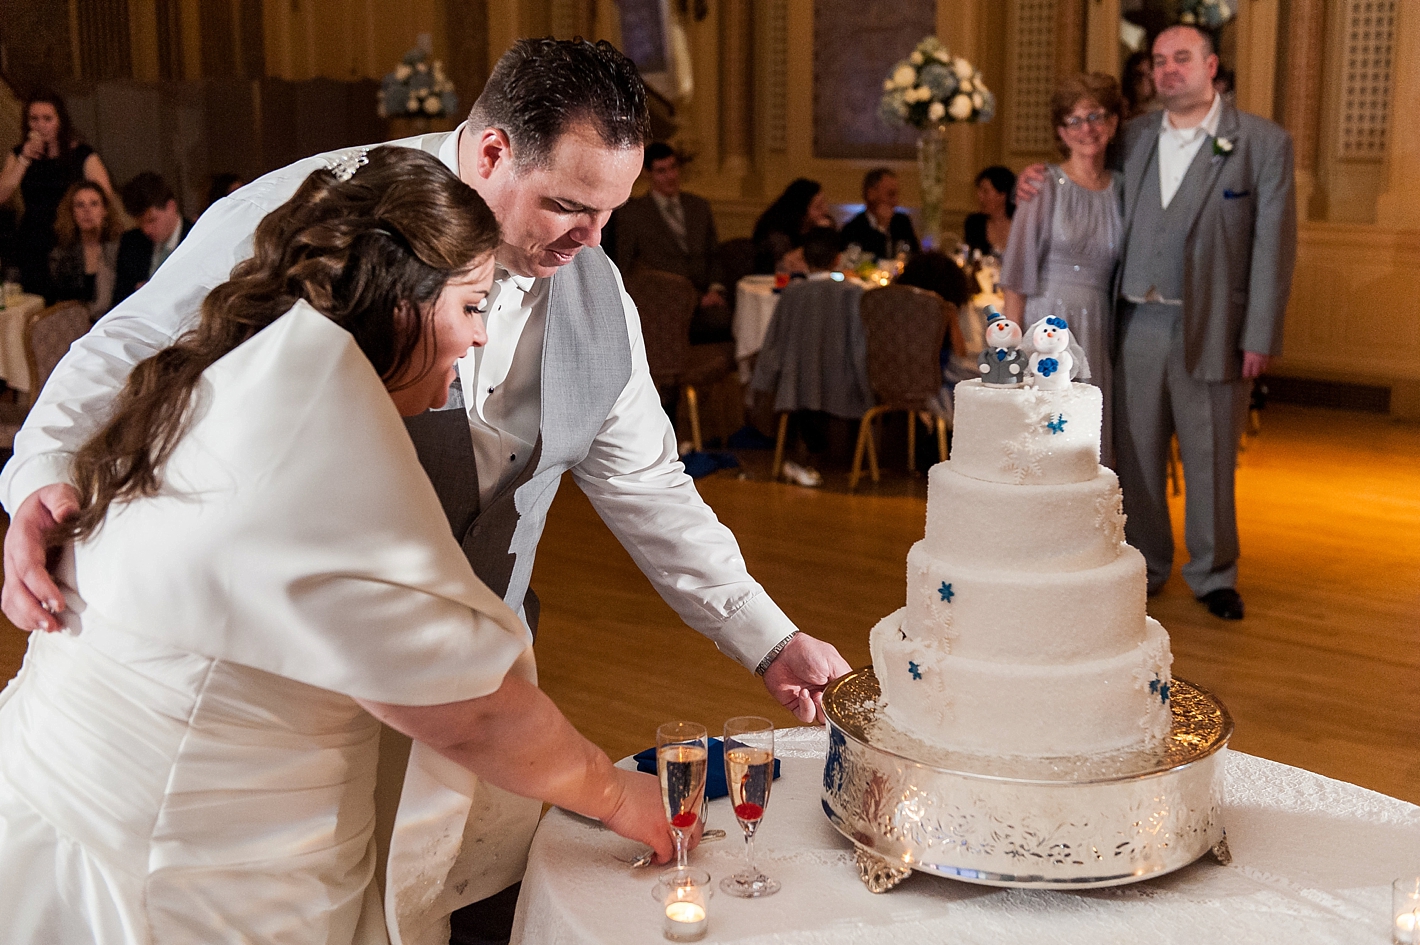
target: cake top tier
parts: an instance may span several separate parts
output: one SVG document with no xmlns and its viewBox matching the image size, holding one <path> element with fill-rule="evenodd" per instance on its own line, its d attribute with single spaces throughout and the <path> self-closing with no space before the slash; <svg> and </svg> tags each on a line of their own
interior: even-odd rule
<svg viewBox="0 0 1420 945">
<path fill-rule="evenodd" d="M 986 386 L 976 378 L 956 385 L 951 464 L 956 473 L 984 481 L 1029 485 L 1040 485 L 1085 482 L 1097 477 L 1099 469 L 1102 398 L 1100 389 L 1078 381 L 1065 390 L 1049 391 L 1033 387 L 1003 388 Z"/>
</svg>

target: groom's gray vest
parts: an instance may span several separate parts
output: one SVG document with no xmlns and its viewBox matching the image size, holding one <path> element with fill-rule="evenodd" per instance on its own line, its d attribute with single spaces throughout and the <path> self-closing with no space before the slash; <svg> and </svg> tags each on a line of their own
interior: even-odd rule
<svg viewBox="0 0 1420 945">
<path fill-rule="evenodd" d="M 1163 208 L 1157 143 L 1146 166 L 1129 232 L 1119 293 L 1124 298 L 1143 299 L 1153 286 L 1162 298 L 1181 302 L 1184 295 L 1184 274 L 1188 235 L 1196 219 L 1208 179 L 1208 168 L 1212 155 L 1209 139 L 1205 139 L 1167 208 Z"/>
<path fill-rule="evenodd" d="M 523 605 L 529 625 L 536 630 L 538 604 L 528 590 L 536 549 L 563 472 L 585 459 L 593 441 L 630 377 L 631 359 L 626 317 L 612 265 L 601 249 L 587 247 L 550 278 L 541 370 L 541 420 L 539 436 L 530 460 L 517 478 L 480 509 L 480 489 L 467 414 L 457 381 L 445 408 L 407 419 L 406 424 L 421 461 L 436 490 L 452 528 L 476 574 L 516 611 Z"/>
</svg>

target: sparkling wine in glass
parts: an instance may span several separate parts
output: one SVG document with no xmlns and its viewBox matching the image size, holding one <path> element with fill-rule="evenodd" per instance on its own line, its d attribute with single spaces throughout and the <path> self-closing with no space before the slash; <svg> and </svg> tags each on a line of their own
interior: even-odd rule
<svg viewBox="0 0 1420 945">
<path fill-rule="evenodd" d="M 661 885 L 682 885 L 689 872 L 686 845 L 686 835 L 700 818 L 704 800 L 708 752 L 708 733 L 704 726 L 689 722 L 672 722 L 661 725 L 657 730 L 657 765 L 664 808 L 669 822 L 675 847 L 676 865 L 662 876 Z"/>
<path fill-rule="evenodd" d="M 740 898 L 757 898 L 771 895 L 780 890 L 780 883 L 761 872 L 756 864 L 754 854 L 754 838 L 768 804 L 773 777 L 774 755 L 774 727 L 768 719 L 747 716 L 732 718 L 724 724 L 724 739 L 726 779 L 733 811 L 745 835 L 746 843 L 746 867 L 741 872 L 723 879 L 719 885 L 724 892 Z"/>
</svg>

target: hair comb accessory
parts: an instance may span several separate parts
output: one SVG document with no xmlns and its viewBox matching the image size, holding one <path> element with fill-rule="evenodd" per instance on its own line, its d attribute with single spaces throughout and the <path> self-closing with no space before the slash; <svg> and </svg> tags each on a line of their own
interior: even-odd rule
<svg viewBox="0 0 1420 945">
<path fill-rule="evenodd" d="M 1065 319 L 1054 316 L 1050 316 L 1045 319 L 1046 324 L 1062 329 L 1068 329 L 1068 325 Z"/>
<path fill-rule="evenodd" d="M 361 147 L 348 152 L 340 158 L 331 160 L 328 165 L 329 169 L 340 182 L 348 182 L 353 176 L 358 168 L 367 164 L 369 147 Z"/>
</svg>

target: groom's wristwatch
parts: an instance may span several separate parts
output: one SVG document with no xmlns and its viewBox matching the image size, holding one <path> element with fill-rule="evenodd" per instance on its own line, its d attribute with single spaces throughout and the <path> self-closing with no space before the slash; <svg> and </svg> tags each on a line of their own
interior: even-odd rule
<svg viewBox="0 0 1420 945">
<path fill-rule="evenodd" d="M 755 669 L 755 674 L 762 677 L 766 672 L 768 668 L 793 639 L 798 635 L 799 631 L 797 630 L 787 636 L 772 648 L 759 663 Z"/>
</svg>

